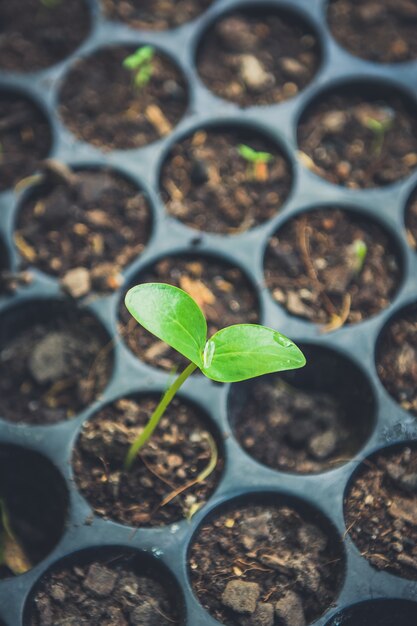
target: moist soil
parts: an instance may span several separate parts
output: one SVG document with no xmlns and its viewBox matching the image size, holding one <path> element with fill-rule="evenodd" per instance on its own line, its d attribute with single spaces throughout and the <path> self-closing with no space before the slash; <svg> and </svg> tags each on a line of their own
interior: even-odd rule
<svg viewBox="0 0 417 626">
<path fill-rule="evenodd" d="M 333 330 L 345 323 L 350 324 L 362 321 L 378 313 L 389 305 L 399 285 L 401 277 L 400 262 L 393 244 L 389 237 L 380 226 L 353 213 L 337 209 L 327 208 L 301 214 L 288 222 L 271 238 L 265 258 L 265 278 L 274 300 L 285 307 L 289 313 L 313 322 L 326 325 L 324 330 Z M 356 251 L 357 241 L 365 243 L 366 251 L 364 259 L 360 260 Z"/>
<path fill-rule="evenodd" d="M 417 166 L 417 119 L 408 103 L 399 95 L 380 95 L 371 92 L 362 96 L 359 92 L 364 89 L 352 84 L 348 89 L 325 95 L 313 104 L 302 117 L 298 130 L 299 157 L 304 165 L 316 174 L 333 183 L 353 189 L 381 187 L 395 182 L 409 175 Z"/>
<path fill-rule="evenodd" d="M 75 63 L 66 78 L 60 94 L 60 112 L 64 122 L 78 138 L 105 150 L 137 148 L 153 142 L 170 133 L 183 115 L 187 105 L 187 87 L 184 79 L 177 67 L 165 56 L 156 52 L 152 62 L 153 73 L 148 83 L 141 88 L 135 87 L 132 72 L 122 66 L 124 59 L 135 52 L 136 48 L 126 46 L 103 49 L 96 53 Z"/>
<path fill-rule="evenodd" d="M 148 282 L 161 282 L 170 284 L 181 288 L 191 295 L 204 312 L 207 320 L 209 337 L 225 326 L 242 323 L 258 323 L 259 319 L 257 295 L 247 278 L 240 269 L 227 263 L 207 257 L 187 256 L 170 256 L 162 259 L 138 277 L 133 284 Z M 168 370 L 183 368 L 188 362 L 185 358 L 156 338 L 133 320 L 122 301 L 119 310 L 119 331 L 132 352 L 142 360 L 150 365 Z"/>
<path fill-rule="evenodd" d="M 404 578 L 417 580 L 417 450 L 405 446 L 390 452 L 382 453 L 365 462 L 352 483 L 345 501 L 345 513 L 346 525 L 353 540 L 363 556 L 377 569 L 384 570 Z"/>
<path fill-rule="evenodd" d="M 212 3 L 213 0 L 168 0 L 126 0 L 122 3 L 117 0 L 102 0 L 106 14 L 109 19 L 120 20 L 135 28 L 147 30 L 165 30 L 177 27 L 195 18 L 205 11 Z"/>
<path fill-rule="evenodd" d="M 320 60 L 319 44 L 316 37 L 309 27 L 297 18 L 288 15 L 271 13 L 267 14 L 263 13 L 232 13 L 217 22 L 204 36 L 198 52 L 197 65 L 198 71 L 203 81 L 211 91 L 222 98 L 232 101 L 244 107 L 277 103 L 293 97 L 312 80 L 318 68 Z"/>
<path fill-rule="evenodd" d="M 192 585 L 199 600 L 215 619 L 228 626 L 273 626 L 278 624 L 297 625 L 313 622 L 334 602 L 341 584 L 344 569 L 341 544 L 331 537 L 312 520 L 286 505 L 277 507 L 262 505 L 250 505 L 241 508 L 229 510 L 201 526 L 190 551 L 189 564 Z"/>
<path fill-rule="evenodd" d="M 381 381 L 389 393 L 405 410 L 410 411 L 413 415 L 417 415 L 417 310 L 414 308 L 392 321 L 382 334 L 377 350 L 377 371 Z"/>
<path fill-rule="evenodd" d="M 291 183 L 291 172 L 289 164 L 275 144 L 265 139 L 256 132 L 239 129 L 215 129 L 213 130 L 199 130 L 182 142 L 175 144 L 163 168 L 161 178 L 162 197 L 169 213 L 187 225 L 199 230 L 225 234 L 233 234 L 243 232 L 260 224 L 276 215 L 289 194 Z M 267 152 L 273 157 L 270 163 L 256 167 L 244 159 L 239 153 L 238 149 L 241 144 L 248 146 L 257 151 Z"/>
<path fill-rule="evenodd" d="M 352 458 L 361 446 L 364 436 L 362 423 L 357 423 L 352 417 L 352 408 L 336 393 L 325 392 L 318 389 L 310 390 L 288 383 L 284 377 L 275 375 L 260 378 L 238 386 L 231 400 L 230 409 L 233 428 L 238 440 L 247 453 L 262 463 L 277 470 L 306 474 L 319 472 L 334 468 Z"/>
<path fill-rule="evenodd" d="M 0 497 L 3 505 L 6 509 L 10 525 L 17 542 L 24 554 L 28 565 L 34 566 L 48 555 L 62 536 L 67 515 L 68 497 L 64 482 L 55 469 L 38 454 L 3 445 L 0 449 Z M 17 552 L 8 548 L 9 558 L 8 563 L 13 568 L 21 563 Z M 13 571 L 3 562 L 0 567 L 0 578 L 12 577 Z"/>
<path fill-rule="evenodd" d="M 52 65 L 65 58 L 82 43 L 89 33 L 90 27 L 90 13 L 85 0 L 72 0 L 68 3 L 64 0 L 18 0 L 18 8 L 16 2 L 10 1 L 0 2 L 0 23 L 2 27 L 2 34 L 0 42 L 0 66 L 3 70 L 22 72 L 35 71 Z"/>
<path fill-rule="evenodd" d="M 65 175 L 55 180 L 56 170 L 45 175 L 45 181 L 30 194 L 20 210 L 15 233 L 15 242 L 23 258 L 23 266 L 33 265 L 43 271 L 60 279 L 63 285 L 74 297 L 83 296 L 91 291 L 104 293 L 117 289 L 122 282 L 120 271 L 142 253 L 149 237 L 151 224 L 150 210 L 145 196 L 130 182 L 109 170 L 90 171 L 86 170 L 74 172 L 64 169 Z"/>
<path fill-rule="evenodd" d="M 214 471 L 203 483 L 191 484 L 207 466 L 211 458 L 211 450 L 208 438 L 209 434 L 196 408 L 175 399 L 168 409 L 150 440 L 143 449 L 129 472 L 124 471 L 123 462 L 130 445 L 145 426 L 157 404 L 157 398 L 144 397 L 140 399 L 123 398 L 104 408 L 85 424 L 78 440 L 73 459 L 73 467 L 77 485 L 96 513 L 105 518 L 133 526 L 156 526 L 172 523 L 188 517 L 204 504 L 219 480 L 224 461 L 220 458 Z M 163 500 L 186 485 L 191 485 L 168 503 L 163 505 Z"/>
<path fill-rule="evenodd" d="M 417 4 L 416 0 L 360 0 L 333 0 L 329 3 L 327 16 L 331 31 L 337 41 L 352 54 L 370 60 L 383 63 L 395 63 L 407 61 L 417 58 L 417 40 L 415 35 L 417 27 Z"/>
<path fill-rule="evenodd" d="M 68 307 L 64 312 L 57 312 L 47 321 L 36 321 L 7 338 L 7 323 L 0 349 L 0 416 L 10 422 L 37 424 L 49 424 L 68 419 L 90 404 L 106 386 L 111 372 L 112 364 L 112 355 L 106 334 L 98 325 L 96 319 L 89 315 L 77 313 Z"/>
<path fill-rule="evenodd" d="M 86 564 L 71 565 L 52 572 L 42 579 L 31 604 L 28 625 L 33 626 L 174 626 L 180 624 L 178 611 L 166 591 L 166 586 L 147 575 L 142 575 L 139 568 L 133 568 L 122 555 L 117 555 L 105 561 L 91 561 Z"/>
<path fill-rule="evenodd" d="M 8 92 L 0 94 L 0 192 L 12 186 L 25 177 L 34 173 L 42 159 L 47 156 L 51 145 L 51 133 L 46 118 L 30 101 L 22 97 Z"/>
</svg>

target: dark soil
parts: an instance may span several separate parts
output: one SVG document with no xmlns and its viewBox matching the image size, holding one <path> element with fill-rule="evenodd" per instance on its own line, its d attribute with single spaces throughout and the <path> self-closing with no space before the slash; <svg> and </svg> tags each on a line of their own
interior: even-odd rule
<svg viewBox="0 0 417 626">
<path fill-rule="evenodd" d="M 165 30 L 177 27 L 195 18 L 205 11 L 212 3 L 213 0 L 168 0 L 127 0 L 120 2 L 117 0 L 103 0 L 105 11 L 108 18 L 123 21 L 132 27 L 144 30 Z"/>
<path fill-rule="evenodd" d="M 189 563 L 192 585 L 199 600 L 215 619 L 228 626 L 250 626 L 299 625 L 311 622 L 321 615 L 335 600 L 342 581 L 344 568 L 341 544 L 333 538 L 329 539 L 325 531 L 314 520 L 299 514 L 295 509 L 287 505 L 277 506 L 252 505 L 225 512 L 202 526 L 191 548 Z"/>
<path fill-rule="evenodd" d="M 259 319 L 257 295 L 250 282 L 240 269 L 225 262 L 206 257 L 188 256 L 171 256 L 162 259 L 137 277 L 133 284 L 145 282 L 163 282 L 182 288 L 194 298 L 205 314 L 208 324 L 208 337 L 223 327 L 240 323 L 257 323 Z M 130 349 L 142 360 L 151 365 L 168 370 L 184 367 L 187 361 L 175 351 L 157 339 L 133 320 L 122 300 L 119 310 L 119 330 Z"/>
<path fill-rule="evenodd" d="M 402 446 L 389 453 L 385 452 L 373 457 L 363 465 L 350 488 L 345 501 L 345 511 L 346 525 L 353 540 L 362 554 L 377 569 L 384 570 L 405 578 L 417 580 L 417 450 Z"/>
<path fill-rule="evenodd" d="M 123 471 L 123 464 L 128 448 L 147 422 L 159 399 L 147 396 L 139 399 L 127 398 L 121 399 L 103 409 L 85 423 L 74 454 L 73 465 L 76 481 L 81 491 L 96 513 L 105 518 L 133 526 L 158 526 L 178 521 L 188 516 L 203 505 L 217 484 L 223 465 L 221 457 L 215 470 L 206 481 L 192 486 L 162 507 L 163 500 L 177 489 L 181 488 L 192 482 L 208 466 L 211 456 L 207 430 L 197 409 L 176 399 L 170 406 L 151 439 L 142 450 L 130 472 Z"/>
<path fill-rule="evenodd" d="M 395 63 L 402 62 L 417 58 L 417 4 L 416 0 L 351 0 L 331 0 L 328 9 L 328 20 L 330 28 L 337 41 L 351 53 L 362 58 L 383 63 Z"/>
<path fill-rule="evenodd" d="M 352 189 L 380 187 L 393 183 L 409 175 L 417 166 L 417 119 L 411 107 L 400 95 L 375 94 L 375 89 L 368 94 L 360 95 L 364 87 L 350 85 L 348 89 L 326 94 L 307 109 L 300 122 L 298 130 L 299 155 L 304 165 L 320 176 L 335 184 L 342 185 Z M 380 132 L 369 127 L 376 124 L 384 130 Z"/>
<path fill-rule="evenodd" d="M 64 0 L 49 0 L 51 5 L 49 8 L 47 0 L 18 0 L 18 8 L 16 2 L 4 0 L 0 5 L 0 21 L 2 33 L 0 43 L 0 68 L 11 71 L 25 72 L 43 69 L 60 61 L 66 57 L 81 44 L 88 34 L 90 29 L 90 13 L 85 0 L 72 0 L 68 3 Z"/>
<path fill-rule="evenodd" d="M 42 185 L 33 189 L 19 212 L 15 241 L 26 266 L 31 265 L 62 280 L 63 285 L 74 297 L 86 295 L 89 291 L 108 292 L 117 289 L 121 283 L 120 271 L 142 253 L 150 234 L 151 222 L 150 210 L 145 196 L 130 182 L 110 170 L 89 171 L 84 169 L 75 173 L 68 170 L 69 179 L 53 180 L 51 173 Z"/>
<path fill-rule="evenodd" d="M 31 626 L 174 626 L 180 624 L 178 610 L 167 591 L 167 585 L 154 579 L 150 573 L 142 572 L 140 566 L 133 567 L 126 557 L 116 555 L 105 560 L 91 560 L 85 564 L 70 565 L 56 569 L 43 578 L 30 606 L 30 616 L 27 623 Z"/>
<path fill-rule="evenodd" d="M 291 172 L 289 164 L 277 146 L 256 132 L 230 128 L 214 128 L 216 129 L 200 130 L 180 143 L 175 144 L 163 168 L 161 177 L 162 197 L 169 213 L 189 226 L 204 231 L 228 234 L 240 233 L 256 226 L 276 215 L 289 194 L 291 183 Z M 270 164 L 260 165 L 256 168 L 245 160 L 237 151 L 240 144 L 246 145 L 257 151 L 267 152 L 274 156 Z"/>
<path fill-rule="evenodd" d="M 18 423 L 49 424 L 68 419 L 90 404 L 106 386 L 112 369 L 112 356 L 108 337 L 93 316 L 73 309 L 68 303 L 54 311 L 54 305 L 45 303 L 43 313 L 39 304 L 32 303 L 29 308 L 13 310 L 3 315 L 0 342 L 0 416 L 6 420 Z"/>
<path fill-rule="evenodd" d="M 137 49 L 127 46 L 102 49 L 96 53 L 75 63 L 65 79 L 60 95 L 60 112 L 64 122 L 77 137 L 104 150 L 139 148 L 168 134 L 184 114 L 187 104 L 187 86 L 180 70 L 165 56 L 157 51 L 152 61 L 153 73 L 148 83 L 140 89 L 134 86 L 132 73 L 123 67 L 123 60 Z"/>
<path fill-rule="evenodd" d="M 64 482 L 53 466 L 38 454 L 9 446 L 1 446 L 0 451 L 0 497 L 7 510 L 10 524 L 16 538 L 30 564 L 34 566 L 48 555 L 55 546 L 63 534 L 67 511 L 68 499 Z M 0 568 L 0 579 L 14 575 L 11 571 L 3 562 Z"/>
<path fill-rule="evenodd" d="M 24 97 L 13 93 L 0 93 L 0 192 L 14 185 L 23 178 L 34 173 L 38 166 L 41 159 L 47 156 L 50 149 L 52 140 L 49 126 L 45 117 L 37 107 Z"/>
<path fill-rule="evenodd" d="M 408 204 L 405 216 L 405 220 L 407 231 L 407 239 L 409 244 L 417 251 L 417 190 L 412 195 Z"/>
<path fill-rule="evenodd" d="M 381 381 L 392 397 L 406 410 L 417 416 L 417 309 L 413 308 L 392 321 L 383 332 L 377 348 L 377 371 Z"/>
<path fill-rule="evenodd" d="M 320 56 L 318 41 L 311 29 L 299 19 L 288 14 L 253 12 L 232 13 L 221 19 L 205 34 L 198 51 L 197 65 L 200 76 L 209 89 L 222 98 L 233 101 L 243 107 L 255 105 L 267 105 L 280 102 L 293 97 L 312 80 L 319 66 Z"/>
<path fill-rule="evenodd" d="M 232 386 L 229 402 L 229 413 L 233 428 L 239 442 L 248 453 L 263 464 L 278 470 L 304 474 L 324 471 L 345 463 L 356 454 L 368 437 L 372 428 L 374 410 L 371 390 L 359 371 L 335 353 L 302 346 L 307 362 L 306 367 L 299 371 L 286 374 L 266 376 Z"/>
<path fill-rule="evenodd" d="M 271 238 L 265 259 L 265 273 L 266 283 L 275 301 L 282 305 L 292 314 L 310 321 L 326 325 L 325 330 L 332 330 L 346 323 L 351 324 L 360 322 L 378 313 L 389 305 L 397 290 L 401 279 L 400 261 L 394 243 L 380 226 L 356 214 L 338 209 L 326 208 L 303 213 L 289 221 Z M 366 244 L 366 254 L 363 262 L 358 258 L 355 241 Z"/>
</svg>

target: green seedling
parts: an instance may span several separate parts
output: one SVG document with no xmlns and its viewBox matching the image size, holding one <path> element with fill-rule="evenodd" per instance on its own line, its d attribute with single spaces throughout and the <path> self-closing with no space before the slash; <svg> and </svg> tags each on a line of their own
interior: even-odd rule
<svg viewBox="0 0 417 626">
<path fill-rule="evenodd" d="M 122 66 L 132 72 L 134 85 L 137 89 L 141 89 L 146 85 L 147 85 L 152 76 L 154 70 L 153 61 L 156 52 L 152 46 L 147 45 L 137 49 L 134 53 L 125 58 Z"/>
<path fill-rule="evenodd" d="M 352 249 L 353 253 L 355 270 L 359 275 L 363 268 L 366 258 L 368 250 L 366 243 L 363 240 L 357 239 L 352 243 Z"/>
<path fill-rule="evenodd" d="M 382 121 L 378 120 L 374 118 L 367 118 L 366 123 L 367 128 L 373 132 L 374 136 L 372 147 L 372 151 L 376 156 L 380 156 L 383 146 L 385 138 L 385 134 L 390 130 L 393 124 L 393 119 L 390 117 L 388 117 Z"/>
<path fill-rule="evenodd" d="M 203 313 L 191 296 L 179 288 L 163 283 L 145 283 L 129 289 L 125 301 L 126 307 L 138 323 L 155 336 L 166 343 L 188 359 L 189 363 L 167 389 L 143 430 L 132 444 L 125 458 L 125 469 L 130 470 L 139 451 L 148 441 L 175 395 L 191 374 L 197 369 L 209 379 L 224 383 L 237 382 L 274 372 L 300 368 L 305 365 L 305 357 L 298 347 L 290 340 L 275 330 L 260 325 L 248 324 L 239 324 L 226 327 L 207 339 L 207 323 Z"/>
<path fill-rule="evenodd" d="M 267 152 L 257 151 L 246 145 L 240 144 L 237 149 L 239 154 L 248 164 L 248 177 L 253 177 L 258 180 L 265 181 L 268 176 L 267 164 L 274 159 L 273 155 Z"/>
</svg>

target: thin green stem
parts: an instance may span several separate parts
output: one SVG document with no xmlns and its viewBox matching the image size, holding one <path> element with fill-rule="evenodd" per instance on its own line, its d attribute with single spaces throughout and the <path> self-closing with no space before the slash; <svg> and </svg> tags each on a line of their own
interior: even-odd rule
<svg viewBox="0 0 417 626">
<path fill-rule="evenodd" d="M 190 375 L 194 372 L 197 367 L 197 365 L 191 362 L 173 382 L 169 387 L 162 397 L 159 403 L 152 414 L 147 424 L 144 429 L 130 447 L 125 458 L 124 469 L 129 472 L 139 451 L 147 442 L 158 425 L 168 406 L 180 388 Z"/>
</svg>

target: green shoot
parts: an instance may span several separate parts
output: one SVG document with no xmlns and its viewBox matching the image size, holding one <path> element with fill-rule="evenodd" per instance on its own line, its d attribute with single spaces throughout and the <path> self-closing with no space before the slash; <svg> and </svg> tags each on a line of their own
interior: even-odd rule
<svg viewBox="0 0 417 626">
<path fill-rule="evenodd" d="M 147 45 L 137 49 L 134 53 L 125 58 L 123 62 L 123 67 L 132 72 L 134 85 L 137 89 L 141 89 L 148 83 L 152 76 L 154 70 L 153 63 L 155 52 L 154 47 Z"/>
<path fill-rule="evenodd" d="M 355 239 L 352 244 L 352 249 L 354 260 L 355 271 L 358 275 L 362 271 L 366 258 L 368 250 L 367 244 L 361 239 Z"/>
<path fill-rule="evenodd" d="M 248 177 L 253 177 L 258 180 L 263 181 L 267 180 L 268 176 L 267 164 L 274 159 L 273 155 L 267 152 L 257 151 L 246 145 L 240 144 L 237 149 L 239 154 L 248 164 Z"/>
<path fill-rule="evenodd" d="M 373 132 L 374 136 L 372 148 L 372 152 L 379 157 L 381 154 L 385 138 L 385 134 L 390 130 L 393 124 L 393 119 L 389 117 L 382 121 L 369 117 L 366 121 L 367 128 Z"/>
<path fill-rule="evenodd" d="M 125 470 L 130 470 L 140 449 L 147 443 L 176 393 L 192 373 L 198 369 L 209 379 L 225 383 L 242 381 L 269 373 L 299 368 L 305 366 L 305 357 L 295 344 L 277 331 L 260 325 L 250 324 L 239 324 L 224 328 L 207 339 L 207 323 L 203 313 L 191 296 L 179 288 L 163 283 L 145 283 L 129 289 L 125 301 L 126 307 L 139 324 L 191 361 L 166 390 L 144 429 L 131 445 L 125 459 Z"/>
</svg>

